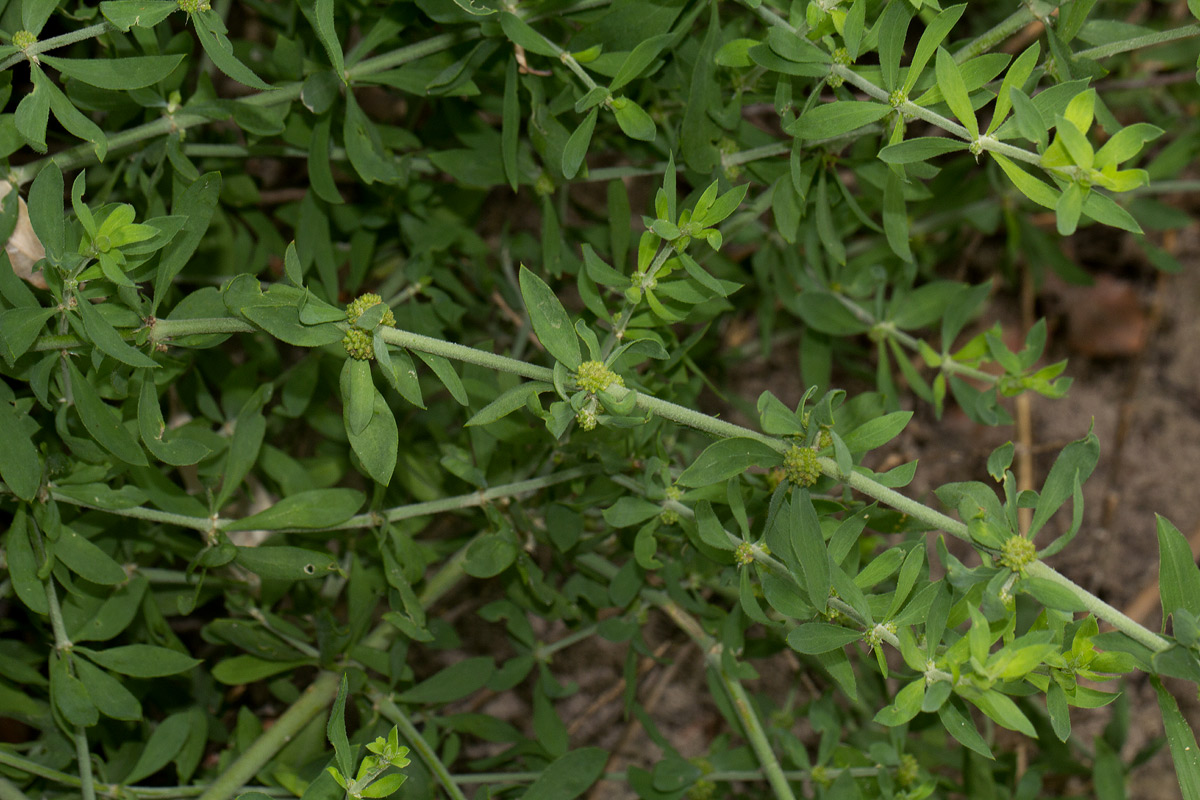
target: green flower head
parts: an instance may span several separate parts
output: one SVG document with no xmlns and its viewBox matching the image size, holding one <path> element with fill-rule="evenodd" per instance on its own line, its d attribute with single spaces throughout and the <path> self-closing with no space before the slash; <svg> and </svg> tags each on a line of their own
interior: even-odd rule
<svg viewBox="0 0 1200 800">
<path fill-rule="evenodd" d="M 383 302 L 380 295 L 373 293 L 367 293 L 360 296 L 347 307 L 347 319 L 352 324 L 356 323 L 363 313 L 374 306 Z M 389 327 L 395 327 L 396 321 L 394 314 L 390 308 L 385 311 L 380 324 Z"/>
<path fill-rule="evenodd" d="M 375 359 L 371 334 L 358 329 L 351 329 L 341 341 L 350 357 L 362 361 L 367 361 Z"/>
</svg>

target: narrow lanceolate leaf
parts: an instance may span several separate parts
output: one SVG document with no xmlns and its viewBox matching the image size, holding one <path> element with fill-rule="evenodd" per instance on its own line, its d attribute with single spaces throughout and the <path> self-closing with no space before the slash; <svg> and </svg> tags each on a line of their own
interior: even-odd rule
<svg viewBox="0 0 1200 800">
<path fill-rule="evenodd" d="M 594 747 L 590 747 L 571 751 L 550 763 L 522 796 L 522 800 L 572 800 L 579 796 L 600 778 L 609 755 L 607 751 Z"/>
<path fill-rule="evenodd" d="M 11 403 L 0 398 L 0 445 L 0 477 L 11 492 L 22 500 L 33 501 L 41 484 L 41 462 L 26 425 L 27 415 L 18 413 Z"/>
<path fill-rule="evenodd" d="M 365 496 L 357 490 L 346 488 L 333 488 L 305 491 L 282 498 L 279 502 L 261 512 L 244 517 L 227 526 L 225 531 L 248 530 L 317 529 L 334 527 L 346 521 L 360 509 L 365 501 Z"/>
<path fill-rule="evenodd" d="M 701 487 L 724 481 L 735 475 L 740 475 L 752 466 L 771 467 L 782 463 L 783 458 L 781 454 L 765 443 L 755 439 L 743 438 L 731 438 L 718 441 L 706 448 L 700 455 L 676 480 L 679 485 L 687 487 Z"/>
<path fill-rule="evenodd" d="M 76 309 L 82 319 L 86 331 L 95 346 L 102 352 L 121 362 L 134 367 L 149 368 L 157 368 L 159 365 L 147 355 L 128 344 L 87 298 L 80 298 Z"/>
<path fill-rule="evenodd" d="M 547 383 L 539 382 L 526 382 L 518 385 L 507 390 L 477 412 L 466 422 L 466 426 L 474 426 L 490 424 L 527 405 L 530 399 L 542 393 L 554 390 L 553 386 Z"/>
<path fill-rule="evenodd" d="M 906 95 L 912 91 L 930 58 L 965 11 L 967 4 L 963 3 L 944 10 L 927 26 L 919 41 L 910 64 L 903 88 Z"/>
<path fill-rule="evenodd" d="M 938 49 L 935 66 L 938 87 L 950 109 L 967 130 L 972 140 L 979 138 L 978 123 L 960 70 L 953 58 L 943 47 Z"/>
<path fill-rule="evenodd" d="M 1183 800 L 1200 800 L 1200 751 L 1193 731 L 1181 712 L 1173 695 L 1165 688 L 1157 677 L 1152 677 L 1151 681 L 1156 691 L 1164 726 L 1176 773 L 1181 788 Z"/>
<path fill-rule="evenodd" d="M 574 178 L 583 162 L 588 149 L 599 112 L 599 107 L 595 107 L 588 114 L 572 134 L 563 149 L 562 170 L 565 177 L 569 179 Z"/>
<path fill-rule="evenodd" d="M 110 648 L 102 651 L 94 651 L 89 648 L 77 647 L 76 652 L 82 653 L 95 664 L 124 675 L 141 678 L 163 677 L 187 671 L 203 662 L 201 659 L 196 659 L 172 649 L 146 644 L 134 644 Z"/>
<path fill-rule="evenodd" d="M 338 40 L 334 22 L 334 0 L 306 0 L 300 3 L 300 8 L 316 33 L 339 79 L 345 82 L 345 69 L 341 45 Z"/>
<path fill-rule="evenodd" d="M 951 152 L 967 150 L 968 145 L 959 140 L 942 137 L 918 137 L 884 147 L 878 154 L 879 159 L 890 164 L 904 164 L 923 161 Z"/>
<path fill-rule="evenodd" d="M 236 561 L 239 565 L 265 579 L 291 581 L 323 578 L 338 570 L 336 559 L 329 553 L 289 546 L 262 546 L 258 547 L 237 547 Z"/>
<path fill-rule="evenodd" d="M 139 432 L 143 442 L 156 458 L 174 466 L 183 466 L 197 463 L 211 452 L 207 446 L 196 440 L 183 437 L 165 439 L 166 427 L 159 404 L 156 387 L 153 378 L 144 374 L 138 409 Z"/>
<path fill-rule="evenodd" d="M 38 576 L 38 564 L 35 558 L 30 539 L 33 532 L 29 530 L 29 523 L 25 507 L 21 504 L 13 517 L 4 540 L 9 576 L 18 599 L 31 611 L 44 616 L 48 613 L 48 601 L 44 584 Z"/>
<path fill-rule="evenodd" d="M 1196 565 L 1186 538 L 1170 521 L 1161 516 L 1157 516 L 1157 533 L 1159 544 L 1160 566 L 1159 580 L 1163 619 L 1180 609 L 1185 609 L 1196 617 L 1200 617 L 1200 569 Z"/>
<path fill-rule="evenodd" d="M 998 92 L 993 110 L 993 116 L 986 131 L 989 135 L 995 131 L 1004 120 L 1012 107 L 1010 92 L 1013 89 L 1022 90 L 1036 64 L 1040 50 L 1039 42 L 1035 42 L 1026 49 L 1009 68 Z"/>
<path fill-rule="evenodd" d="M 519 281 L 522 295 L 535 333 L 545 349 L 558 361 L 571 370 L 577 369 L 582 360 L 580 345 L 573 326 L 565 309 L 554 293 L 542 279 L 523 265 L 520 269 Z"/>
<path fill-rule="evenodd" d="M 184 61 L 184 55 L 140 56 L 112 59 L 68 59 L 41 54 L 39 59 L 70 79 L 108 90 L 124 91 L 147 87 L 165 78 Z"/>
<path fill-rule="evenodd" d="M 327 725 L 327 738 L 334 747 L 338 767 L 344 776 L 349 776 L 353 774 L 353 752 L 350 747 L 345 721 L 345 710 L 348 688 L 348 677 L 343 673 L 336 698 L 333 705 Z"/>
<path fill-rule="evenodd" d="M 838 101 L 817 106 L 807 111 L 786 129 L 788 133 L 800 138 L 810 140 L 831 138 L 845 134 L 880 120 L 891 111 L 891 107 L 880 103 L 861 101 Z"/>
<path fill-rule="evenodd" d="M 125 33 L 132 27 L 152 28 L 178 9 L 178 6 L 159 1 L 137 0 L 106 0 L 99 5 L 102 16 Z"/>
<path fill-rule="evenodd" d="M 791 539 L 795 554 L 801 566 L 806 589 L 813 605 L 821 612 L 826 610 L 832 582 L 828 551 L 822 533 L 820 521 L 808 491 L 802 488 L 795 488 L 791 499 L 790 516 Z"/>
<path fill-rule="evenodd" d="M 123 461 L 138 466 L 148 466 L 145 455 L 134 436 L 123 423 L 117 412 L 103 400 L 69 359 L 67 363 L 76 408 L 86 430 L 101 446 Z"/>
<path fill-rule="evenodd" d="M 991 154 L 1018 190 L 1029 199 L 1041 206 L 1053 209 L 1058 204 L 1059 194 L 1055 189 L 1026 172 L 1006 157 L 996 153 Z"/>
<path fill-rule="evenodd" d="M 519 180 L 518 167 L 518 150 L 520 130 L 520 105 L 518 93 L 518 65 L 515 58 L 510 60 L 507 67 L 503 103 L 503 113 L 501 131 L 501 152 L 503 168 L 511 189 L 517 192 Z"/>
<path fill-rule="evenodd" d="M 790 647 L 801 653 L 816 655 L 840 649 L 846 645 L 861 640 L 863 636 L 862 632 L 839 626 L 821 622 L 803 623 L 788 634 L 787 641 Z"/>
<path fill-rule="evenodd" d="M 254 89 L 266 90 L 272 88 L 260 78 L 234 55 L 232 45 L 226 35 L 225 25 L 215 10 L 209 10 L 190 14 L 189 18 L 205 52 L 219 70 L 230 78 Z"/>
</svg>

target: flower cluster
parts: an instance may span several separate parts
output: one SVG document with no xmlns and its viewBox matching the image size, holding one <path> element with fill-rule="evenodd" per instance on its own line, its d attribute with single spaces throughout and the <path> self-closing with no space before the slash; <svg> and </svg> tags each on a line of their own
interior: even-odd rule
<svg viewBox="0 0 1200 800">
<path fill-rule="evenodd" d="M 348 321 L 352 324 L 356 323 L 363 313 L 374 306 L 383 302 L 380 295 L 373 293 L 365 293 L 359 297 L 348 306 L 346 312 Z M 389 327 L 395 327 L 396 321 L 394 314 L 390 308 L 384 313 L 380 324 Z"/>
<path fill-rule="evenodd" d="M 788 480 L 794 485 L 807 487 L 815 484 L 820 475 L 816 451 L 810 447 L 802 447 L 794 444 L 786 453 L 784 459 L 784 472 Z"/>
<path fill-rule="evenodd" d="M 576 382 L 580 389 L 595 394 L 613 385 L 624 386 L 623 379 L 602 362 L 593 360 L 580 363 L 576 373 Z"/>
<path fill-rule="evenodd" d="M 360 361 L 371 360 L 375 359 L 371 335 L 364 331 L 357 329 L 351 329 L 343 338 L 342 342 L 348 354 L 353 358 Z"/>
<path fill-rule="evenodd" d="M 1030 565 L 1037 561 L 1037 550 L 1033 542 L 1023 536 L 1012 536 L 1004 541 L 999 559 L 1000 563 L 1015 572 L 1021 572 Z"/>
</svg>

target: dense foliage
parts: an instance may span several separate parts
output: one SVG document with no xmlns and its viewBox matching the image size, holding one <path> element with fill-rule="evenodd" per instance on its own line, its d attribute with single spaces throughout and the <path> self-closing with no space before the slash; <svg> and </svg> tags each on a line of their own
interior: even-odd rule
<svg viewBox="0 0 1200 800">
<path fill-rule="evenodd" d="M 1044 563 L 1083 527 L 1083 485 L 1100 458 L 1092 432 L 1063 449 L 1039 490 L 1017 491 L 1010 443 L 985 463 L 994 481 L 945 484 L 925 504 L 905 495 L 917 463 L 870 469 L 919 406 L 1002 426 L 1018 394 L 1067 395 L 1066 363 L 1045 364 L 1046 325 L 1013 332 L 977 323 L 996 287 L 1020 274 L 1089 280 L 1059 249 L 1060 238 L 1125 230 L 1159 269 L 1179 269 L 1154 236 L 1181 216 L 1154 198 L 1200 151 L 1195 81 L 1200 4 L 1042 1 L 945 6 L 926 0 L 530 0 L 296 1 L 0 0 L 0 149 L 11 183 L 0 208 L 0 480 L 0 723 L 0 800 L 40 797 L 578 797 L 605 774 L 609 751 L 569 731 L 559 709 L 579 688 L 554 656 L 582 642 L 599 641 L 626 661 L 624 703 L 665 755 L 610 775 L 639 797 L 1057 797 L 1068 775 L 1092 776 L 1105 798 L 1124 797 L 1121 714 L 1093 744 L 1072 734 L 1070 709 L 1113 702 L 1096 684 L 1138 669 L 1153 676 L 1184 797 L 1200 799 L 1200 750 L 1161 675 L 1200 684 L 1200 576 L 1184 536 L 1159 518 L 1163 631 L 1148 631 Z M 697 647 L 722 728 L 702 757 L 684 758 L 636 699 L 650 618 L 668 620 Z M 727 378 L 749 355 L 788 352 L 807 392 L 742 399 Z M 513 693 L 529 717 L 498 720 L 460 701 Z M 962 251 L 986 241 L 993 267 L 959 271 Z M 756 421 L 754 430 L 704 412 L 719 405 Z M 1038 740 L 1025 761 L 1004 729 Z M 1187 79 L 1138 88 L 1147 69 Z M 754 336 L 728 336 L 730 320 L 751 321 Z"/>
</svg>

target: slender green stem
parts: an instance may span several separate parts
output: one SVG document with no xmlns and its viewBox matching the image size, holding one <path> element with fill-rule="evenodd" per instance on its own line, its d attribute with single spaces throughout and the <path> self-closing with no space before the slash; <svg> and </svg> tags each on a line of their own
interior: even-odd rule
<svg viewBox="0 0 1200 800">
<path fill-rule="evenodd" d="M 579 630 L 567 635 L 556 641 L 548 644 L 540 644 L 535 647 L 533 653 L 535 659 L 548 662 L 554 654 L 594 635 L 598 626 L 594 624 L 583 627 Z"/>
<path fill-rule="evenodd" d="M 7 71 L 17 64 L 27 60 L 34 56 L 81 41 L 99 36 L 111 30 L 117 30 L 110 22 L 105 21 L 93 25 L 40 41 L 0 62 L 0 71 Z"/>
<path fill-rule="evenodd" d="M 771 749 L 761 722 L 743 686 L 723 671 L 721 677 L 735 710 L 775 795 L 780 800 L 795 800 L 795 796 L 782 768 Z"/>
<path fill-rule="evenodd" d="M 992 28 L 986 31 L 959 49 L 954 55 L 955 61 L 960 64 L 990 50 L 1014 34 L 1037 17 L 1030 5 L 1024 5 Z"/>
<path fill-rule="evenodd" d="M 452 800 L 466 800 L 465 796 L 435 751 L 416 728 L 406 714 L 394 703 L 392 699 L 374 687 L 368 687 L 367 694 L 373 704 L 383 716 L 395 723 L 401 735 L 418 754 Z"/>
<path fill-rule="evenodd" d="M 1200 23 L 1194 22 L 1190 24 L 1164 31 L 1160 31 L 1083 50 L 1073 54 L 1079 58 L 1100 59 L 1121 53 L 1150 47 L 1200 35 Z"/>
<path fill-rule="evenodd" d="M 1171 644 L 1168 640 L 1154 633 L 1130 618 L 1120 611 L 1084 589 L 1040 560 L 1025 569 L 1030 576 L 1047 580 L 1058 584 L 1076 596 L 1094 616 L 1101 618 L 1126 635 L 1155 652 L 1161 652 L 1170 648 Z"/>
<path fill-rule="evenodd" d="M 83 800 L 95 800 L 96 794 L 90 759 L 90 749 L 86 729 L 83 725 L 76 725 L 73 736 L 76 750 L 76 757 L 80 772 L 81 784 L 81 791 Z"/>
<path fill-rule="evenodd" d="M 70 786 L 78 788 L 81 784 L 79 777 L 44 765 L 0 747 L 0 764 L 23 772 Z"/>
</svg>

